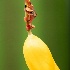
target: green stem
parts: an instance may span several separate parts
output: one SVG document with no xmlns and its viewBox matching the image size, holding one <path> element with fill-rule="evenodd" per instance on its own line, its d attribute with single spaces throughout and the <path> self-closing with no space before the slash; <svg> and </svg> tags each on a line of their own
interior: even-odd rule
<svg viewBox="0 0 70 70">
<path fill-rule="evenodd" d="M 28 32 L 28 35 L 31 35 L 32 33 L 32 31 L 30 29 Z"/>
</svg>

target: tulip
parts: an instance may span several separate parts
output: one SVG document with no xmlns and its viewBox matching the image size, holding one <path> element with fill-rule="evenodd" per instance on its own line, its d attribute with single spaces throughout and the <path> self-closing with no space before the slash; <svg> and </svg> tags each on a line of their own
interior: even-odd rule
<svg viewBox="0 0 70 70">
<path fill-rule="evenodd" d="M 29 34 L 28 35 L 28 36 L 24 43 L 23 50 L 24 57 L 27 65 L 29 69 L 30 70 L 60 70 L 56 63 L 55 62 L 50 51 L 48 47 L 40 38 L 36 36 L 31 33 Z"/>
</svg>

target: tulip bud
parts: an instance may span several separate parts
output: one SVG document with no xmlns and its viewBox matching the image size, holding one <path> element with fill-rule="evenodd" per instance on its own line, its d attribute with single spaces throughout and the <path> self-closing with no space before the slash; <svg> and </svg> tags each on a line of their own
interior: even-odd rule
<svg viewBox="0 0 70 70">
<path fill-rule="evenodd" d="M 30 70 L 60 70 L 58 66 L 56 64 L 49 49 L 47 45 L 39 38 L 36 36 L 32 34 L 29 34 L 27 38 L 24 43 L 23 50 L 24 57 L 27 65 L 29 69 Z"/>
</svg>

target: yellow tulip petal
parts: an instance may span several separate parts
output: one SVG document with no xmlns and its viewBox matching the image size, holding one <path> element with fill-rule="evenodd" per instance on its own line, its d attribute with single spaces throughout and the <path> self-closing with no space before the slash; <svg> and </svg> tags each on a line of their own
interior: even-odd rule
<svg viewBox="0 0 70 70">
<path fill-rule="evenodd" d="M 60 70 L 56 64 L 55 63 L 51 53 L 48 47 L 41 39 L 36 36 L 32 34 L 31 34 L 29 35 L 28 35 L 27 39 L 25 41 L 23 48 L 23 52 L 25 60 L 27 65 L 30 70 Z"/>
</svg>

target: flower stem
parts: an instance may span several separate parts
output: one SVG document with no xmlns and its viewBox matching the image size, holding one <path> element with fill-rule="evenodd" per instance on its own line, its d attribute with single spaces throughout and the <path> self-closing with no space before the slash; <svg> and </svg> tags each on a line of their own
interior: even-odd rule
<svg viewBox="0 0 70 70">
<path fill-rule="evenodd" d="M 32 33 L 32 31 L 30 29 L 28 32 L 28 35 L 31 35 Z"/>
</svg>

